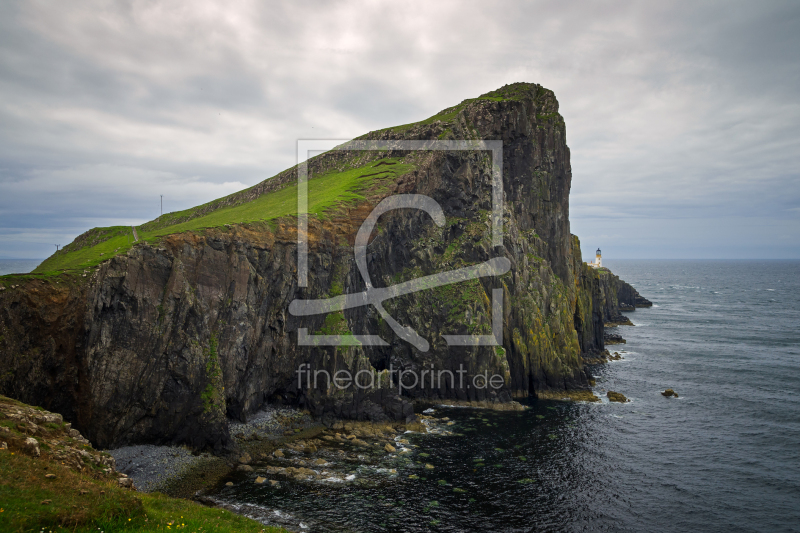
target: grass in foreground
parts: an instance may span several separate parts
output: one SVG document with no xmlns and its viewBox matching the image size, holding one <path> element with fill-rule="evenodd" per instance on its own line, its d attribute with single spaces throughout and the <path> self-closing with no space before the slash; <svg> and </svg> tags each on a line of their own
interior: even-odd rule
<svg viewBox="0 0 800 533">
<path fill-rule="evenodd" d="M 0 531 L 5 533 L 34 531 L 111 532 L 177 531 L 200 532 L 282 533 L 282 529 L 272 528 L 224 510 L 209 508 L 187 500 L 171 498 L 160 494 L 144 494 L 120 488 L 112 481 L 100 481 L 47 460 L 45 456 L 33 458 L 4 449 L 0 454 Z M 55 474 L 55 478 L 47 479 L 46 474 Z"/>
<path fill-rule="evenodd" d="M 391 180 L 413 169 L 411 165 L 398 158 L 385 158 L 360 167 L 340 172 L 333 172 L 314 177 L 308 181 L 308 211 L 311 216 L 322 218 L 337 209 L 364 198 L 362 193 L 382 180 Z M 236 224 L 267 222 L 297 214 L 297 185 L 293 184 L 256 198 L 250 202 L 236 206 L 218 209 L 202 216 L 149 231 L 137 227 L 139 239 L 154 243 L 166 235 Z M 111 227 L 92 230 L 93 236 L 98 235 L 93 240 L 87 239 L 80 243 L 76 242 L 50 257 L 33 271 L 38 274 L 65 270 L 88 269 L 115 255 L 126 253 L 134 244 L 131 227 Z M 168 220 L 187 220 L 198 207 L 165 215 Z"/>
</svg>

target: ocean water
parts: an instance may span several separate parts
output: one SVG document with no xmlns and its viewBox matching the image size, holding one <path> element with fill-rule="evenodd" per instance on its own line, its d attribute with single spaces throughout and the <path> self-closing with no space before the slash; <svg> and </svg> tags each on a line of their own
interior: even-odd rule
<svg viewBox="0 0 800 533">
<path fill-rule="evenodd" d="M 6 260 L 0 259 L 0 275 L 13 274 L 23 274 L 31 272 L 34 269 L 43 261 L 41 260 L 30 260 L 26 259 L 14 260 Z"/>
<path fill-rule="evenodd" d="M 636 326 L 617 328 L 628 344 L 608 347 L 625 358 L 594 368 L 598 397 L 613 389 L 631 398 L 630 404 L 580 404 L 533 400 L 525 413 L 441 408 L 434 414 L 456 423 L 439 425 L 440 434 L 404 434 L 410 453 L 390 456 L 376 447 L 369 451 L 344 445 L 317 453 L 331 464 L 314 469 L 327 471 L 327 481 L 293 481 L 277 476 L 279 486 L 253 484 L 253 478 L 268 465 L 288 466 L 286 460 L 255 464 L 256 473 L 234 473 L 209 490 L 211 496 L 265 522 L 307 532 L 526 532 L 530 531 L 765 532 L 800 532 L 800 261 L 606 261 L 606 265 L 656 304 L 627 314 Z M 39 261 L 0 261 L 0 274 L 30 272 Z M 669 400 L 659 393 L 672 387 L 681 397 Z"/>
<path fill-rule="evenodd" d="M 607 261 L 608 266 L 656 304 L 627 314 L 636 326 L 618 328 L 628 344 L 608 347 L 625 358 L 594 368 L 598 397 L 613 389 L 630 397 L 631 403 L 575 404 L 534 400 L 525 413 L 497 413 L 470 409 L 440 408 L 435 415 L 452 419 L 454 436 L 406 434 L 412 452 L 391 460 L 382 451 L 328 450 L 330 481 L 296 482 L 281 479 L 280 487 L 253 484 L 254 474 L 234 474 L 210 491 L 214 497 L 268 523 L 282 524 L 299 531 L 398 532 L 447 531 L 525 532 L 529 531 L 766 532 L 800 531 L 800 261 Z M 681 397 L 667 399 L 659 393 L 672 387 Z"/>
</svg>

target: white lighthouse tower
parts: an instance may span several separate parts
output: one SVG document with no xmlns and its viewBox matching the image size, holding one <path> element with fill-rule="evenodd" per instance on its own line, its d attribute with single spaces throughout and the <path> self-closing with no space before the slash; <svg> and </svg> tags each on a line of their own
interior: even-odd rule
<svg viewBox="0 0 800 533">
<path fill-rule="evenodd" d="M 601 250 L 598 248 L 596 251 L 596 255 L 594 265 L 593 263 L 594 268 L 598 268 L 602 267 L 602 261 Z"/>
</svg>

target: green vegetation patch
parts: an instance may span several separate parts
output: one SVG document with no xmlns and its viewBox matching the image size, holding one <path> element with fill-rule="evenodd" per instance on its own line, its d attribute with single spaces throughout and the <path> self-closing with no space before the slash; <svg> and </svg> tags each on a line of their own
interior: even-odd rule
<svg viewBox="0 0 800 533">
<path fill-rule="evenodd" d="M 113 256 L 126 253 L 134 244 L 133 232 L 131 226 L 117 226 L 105 228 L 96 228 L 77 238 L 74 242 L 60 250 L 39 265 L 33 272 L 38 274 L 64 270 L 88 269 Z M 93 234 L 94 238 L 85 238 L 88 233 Z"/>
<path fill-rule="evenodd" d="M 342 311 L 326 314 L 324 325 L 320 329 L 317 333 L 324 335 L 336 335 L 351 334 L 345 317 Z"/>
<path fill-rule="evenodd" d="M 403 132 L 413 127 L 431 124 L 438 121 L 445 123 L 451 123 L 470 100 L 464 100 L 463 102 L 455 106 L 446 109 L 428 118 L 421 121 L 393 127 L 388 129 L 392 131 L 399 133 Z"/>
<path fill-rule="evenodd" d="M 209 414 L 216 412 L 220 415 L 224 415 L 225 411 L 225 401 L 221 367 L 219 362 L 218 353 L 218 341 L 215 335 L 212 335 L 206 357 L 206 375 L 208 382 L 206 387 L 201 394 L 204 409 L 204 413 Z"/>
<path fill-rule="evenodd" d="M 134 492 L 118 487 L 116 481 L 100 481 L 89 474 L 79 473 L 42 458 L 32 458 L 5 450 L 0 453 L 0 531 L 7 532 L 39 531 L 100 532 L 108 533 L 181 530 L 202 532 L 281 533 L 282 529 L 272 528 L 224 510 L 209 508 L 187 500 L 171 498 L 160 494 L 146 494 Z M 47 479 L 46 474 L 54 474 L 55 478 Z"/>
</svg>

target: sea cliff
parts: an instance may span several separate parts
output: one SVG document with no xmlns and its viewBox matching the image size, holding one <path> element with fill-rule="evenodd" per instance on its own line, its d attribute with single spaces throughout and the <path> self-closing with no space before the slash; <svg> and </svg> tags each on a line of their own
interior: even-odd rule
<svg viewBox="0 0 800 533">
<path fill-rule="evenodd" d="M 603 325 L 620 321 L 620 311 L 647 304 L 633 288 L 606 270 L 592 269 L 583 262 L 578 238 L 570 234 L 568 201 L 572 177 L 565 125 L 553 92 L 535 84 L 513 84 L 449 108 L 424 121 L 369 133 L 359 139 L 384 141 L 470 139 L 503 141 L 503 243 L 494 247 L 491 234 L 492 160 L 484 151 L 413 152 L 395 149 L 379 152 L 330 152 L 310 159 L 309 286 L 298 287 L 296 195 L 296 167 L 247 190 L 191 210 L 168 214 L 138 228 L 135 241 L 125 228 L 94 229 L 43 263 L 32 275 L 0 277 L 0 393 L 61 413 L 95 444 L 104 448 L 133 443 L 179 443 L 221 451 L 232 447 L 227 421 L 244 419 L 267 401 L 307 407 L 313 415 L 376 421 L 413 419 L 415 401 L 507 402 L 552 392 L 589 389 L 586 359 L 604 351 Z M 370 305 L 312 317 L 296 317 L 287 311 L 293 299 L 324 298 L 365 290 L 353 253 L 354 238 L 367 215 L 380 200 L 395 194 L 426 194 L 442 207 L 447 223 L 437 227 L 426 213 L 405 209 L 383 215 L 368 247 L 367 264 L 374 286 L 387 286 L 501 257 L 512 265 L 507 273 L 407 294 L 384 302 L 388 314 L 429 341 L 430 349 L 422 352 L 398 336 Z M 374 389 L 311 387 L 297 376 L 301 365 L 330 373 L 367 371 L 389 386 L 388 369 L 449 371 L 502 376 L 500 388 L 415 385 L 399 393 L 396 386 Z M 448 346 L 443 335 L 492 333 L 492 289 L 503 289 L 502 346 Z M 299 346 L 298 329 L 325 334 L 380 334 L 387 346 Z"/>
</svg>

